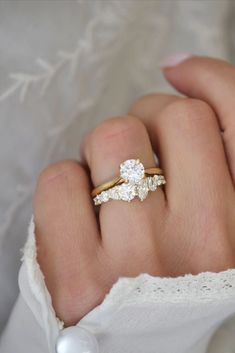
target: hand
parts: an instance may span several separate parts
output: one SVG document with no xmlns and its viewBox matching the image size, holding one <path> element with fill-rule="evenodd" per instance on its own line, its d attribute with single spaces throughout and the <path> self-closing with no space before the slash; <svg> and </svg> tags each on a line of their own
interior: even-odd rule
<svg viewBox="0 0 235 353">
<path fill-rule="evenodd" d="M 62 161 L 49 166 L 40 174 L 34 198 L 34 210 L 39 261 L 58 316 L 68 325 L 74 324 L 103 300 L 105 295 L 120 276 L 134 276 L 146 272 L 154 276 L 177 276 L 189 273 L 196 274 L 203 271 L 219 271 L 234 267 L 235 261 L 235 122 L 233 114 L 235 82 L 235 69 L 228 64 L 216 60 L 196 57 L 187 60 L 178 66 L 164 69 L 167 79 L 188 96 L 196 99 L 154 94 L 141 98 L 131 106 L 127 116 L 108 119 L 99 125 L 86 136 L 81 146 L 82 164 L 75 161 Z M 102 205 L 99 214 L 96 215 L 90 193 L 93 185 L 97 185 L 111 179 L 119 174 L 119 164 L 126 159 L 139 158 L 147 168 L 154 165 L 153 149 L 158 156 L 167 181 L 166 187 L 150 193 L 143 202 L 136 199 L 129 203 L 122 201 L 110 201 Z M 88 166 L 91 174 L 91 181 L 89 177 Z"/>
</svg>

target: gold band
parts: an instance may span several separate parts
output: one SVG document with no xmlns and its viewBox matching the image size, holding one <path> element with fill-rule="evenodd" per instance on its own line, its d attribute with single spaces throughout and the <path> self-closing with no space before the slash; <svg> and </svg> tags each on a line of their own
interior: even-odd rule
<svg viewBox="0 0 235 353">
<path fill-rule="evenodd" d="M 94 188 L 91 194 L 92 197 L 94 197 L 101 193 L 101 192 L 109 189 L 113 187 L 114 186 L 119 185 L 124 183 L 124 179 L 119 176 L 110 181 L 104 183 Z M 155 167 L 150 167 L 152 168 L 146 168 L 145 170 L 145 174 L 146 176 L 151 175 L 163 175 L 163 170 L 159 168 Z"/>
</svg>

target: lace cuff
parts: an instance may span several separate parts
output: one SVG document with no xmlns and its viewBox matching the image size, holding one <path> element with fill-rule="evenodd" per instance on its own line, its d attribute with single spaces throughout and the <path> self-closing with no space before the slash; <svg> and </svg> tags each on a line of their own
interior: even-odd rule
<svg viewBox="0 0 235 353">
<path fill-rule="evenodd" d="M 203 353 L 207 351 L 208 344 L 213 334 L 225 319 L 235 313 L 235 269 L 231 269 L 218 273 L 206 272 L 195 275 L 189 274 L 181 277 L 171 278 L 154 277 L 147 274 L 142 274 L 134 278 L 120 278 L 114 285 L 101 304 L 88 313 L 77 325 L 88 330 L 97 337 L 101 353 L 156 353 L 156 351 L 163 353 L 183 352 L 198 353 Z M 63 324 L 56 316 L 51 301 L 50 295 L 45 285 L 44 278 L 36 259 L 36 249 L 33 217 L 29 227 L 29 235 L 24 251 L 23 262 L 19 277 L 20 288 L 22 296 L 34 315 L 35 319 L 44 331 L 49 353 L 54 353 L 56 341 L 60 332 L 63 328 Z"/>
</svg>

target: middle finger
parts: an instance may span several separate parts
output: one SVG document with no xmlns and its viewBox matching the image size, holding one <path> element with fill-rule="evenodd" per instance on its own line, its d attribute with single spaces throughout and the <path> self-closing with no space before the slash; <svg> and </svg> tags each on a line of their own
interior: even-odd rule
<svg viewBox="0 0 235 353">
<path fill-rule="evenodd" d="M 159 158 L 166 175 L 167 182 L 165 190 L 168 200 L 172 203 L 182 202 L 182 194 L 189 205 L 195 197 L 201 195 L 195 195 L 195 184 L 202 195 L 208 193 L 214 197 L 218 196 L 218 191 L 232 191 L 232 183 L 226 159 L 219 127 L 214 113 L 210 106 L 203 102 L 198 100 L 158 94 L 144 97 L 138 100 L 130 109 L 130 114 L 134 114 L 142 120 L 146 125 L 150 135 L 151 141 Z M 211 197 L 207 198 L 204 199 L 211 200 Z"/>
</svg>

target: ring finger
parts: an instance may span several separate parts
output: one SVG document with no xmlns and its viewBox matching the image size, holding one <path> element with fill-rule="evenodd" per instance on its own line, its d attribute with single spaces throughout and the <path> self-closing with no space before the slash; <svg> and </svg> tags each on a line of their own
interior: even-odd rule
<svg viewBox="0 0 235 353">
<path fill-rule="evenodd" d="M 114 178 L 119 175 L 119 164 L 128 159 L 139 159 L 143 164 L 145 168 L 151 167 L 155 165 L 155 161 L 151 144 L 147 131 L 143 123 L 139 119 L 132 116 L 124 116 L 109 119 L 103 122 L 90 133 L 86 137 L 81 146 L 81 155 L 90 168 L 92 181 L 95 186 L 99 185 Z M 132 200 L 130 203 L 121 201 L 110 201 L 101 205 L 100 214 L 100 222 L 102 239 L 111 256 L 118 253 L 123 253 L 124 249 L 130 256 L 130 252 L 140 257 L 143 252 L 143 248 L 153 251 L 156 246 L 155 228 L 156 214 L 160 218 L 164 208 L 165 202 L 164 191 L 158 187 L 157 191 L 150 193 L 145 201 L 141 202 L 137 199 Z M 139 272 L 135 265 L 134 272 Z"/>
</svg>

